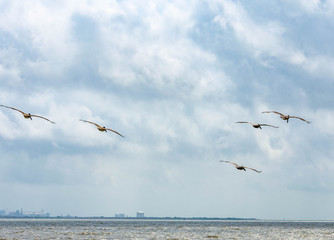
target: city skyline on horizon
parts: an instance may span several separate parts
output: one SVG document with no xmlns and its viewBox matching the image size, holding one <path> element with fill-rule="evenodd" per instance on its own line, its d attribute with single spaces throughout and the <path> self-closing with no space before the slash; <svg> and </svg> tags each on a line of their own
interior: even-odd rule
<svg viewBox="0 0 334 240">
<path fill-rule="evenodd" d="M 5 209 L 0 209 L 0 217 L 29 218 L 88 218 L 101 219 L 99 218 L 113 219 L 145 219 L 143 218 L 152 219 L 201 219 L 206 220 L 204 219 L 238 220 L 257 220 L 280 221 L 334 221 L 334 217 L 333 219 L 289 219 L 285 218 L 279 219 L 261 219 L 254 217 L 245 217 L 223 216 L 213 216 L 209 217 L 205 216 L 186 216 L 188 217 L 180 216 L 146 216 L 143 211 L 136 211 L 133 216 L 123 213 L 116 212 L 112 216 L 96 215 L 94 216 L 86 215 L 78 216 L 69 214 L 71 213 L 63 214 L 63 213 L 54 215 L 48 212 L 44 212 L 44 208 L 39 211 L 30 211 L 32 210 L 25 211 L 21 208 L 22 209 L 9 211 Z"/>
</svg>

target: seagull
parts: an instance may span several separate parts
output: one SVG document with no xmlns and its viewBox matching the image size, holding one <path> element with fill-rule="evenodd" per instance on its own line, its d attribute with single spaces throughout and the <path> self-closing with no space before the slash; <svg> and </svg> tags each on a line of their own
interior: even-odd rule
<svg viewBox="0 0 334 240">
<path fill-rule="evenodd" d="M 111 131 L 121 136 L 121 137 L 125 137 L 123 135 L 114 130 L 99 126 L 99 125 L 93 122 L 85 120 L 81 120 L 80 118 L 80 121 L 87 122 L 95 125 L 99 131 L 104 132 Z"/>
<path fill-rule="evenodd" d="M 236 163 L 228 161 L 224 161 L 222 160 L 219 162 L 225 162 L 230 163 L 234 165 L 235 165 L 236 169 L 241 170 L 247 171 L 246 170 L 246 169 L 250 169 L 258 173 L 260 173 L 263 171 L 259 171 L 255 169 L 251 168 L 236 164 Z"/>
<path fill-rule="evenodd" d="M 286 120 L 288 124 L 289 118 L 296 118 L 306 122 L 309 124 L 312 122 L 310 121 L 308 121 L 302 118 L 295 116 L 285 115 L 281 113 L 274 111 L 265 111 L 261 113 L 274 113 L 279 114 L 281 119 Z"/>
<path fill-rule="evenodd" d="M 238 121 L 240 122 L 234 122 L 237 123 L 247 123 L 251 124 L 254 128 L 258 128 L 262 129 L 261 126 L 267 126 L 275 128 L 279 128 L 276 126 L 275 126 L 267 124 L 257 124 L 250 122 L 242 121 Z"/>
<path fill-rule="evenodd" d="M 6 106 L 4 105 L 0 105 L 2 107 L 3 107 L 7 108 L 12 109 L 19 112 L 23 114 L 23 117 L 27 119 L 31 119 L 32 121 L 32 117 L 36 117 L 41 118 L 50 122 L 54 124 L 56 123 L 44 117 L 38 115 L 34 115 L 29 113 L 26 113 L 20 110 L 13 107 Z"/>
</svg>

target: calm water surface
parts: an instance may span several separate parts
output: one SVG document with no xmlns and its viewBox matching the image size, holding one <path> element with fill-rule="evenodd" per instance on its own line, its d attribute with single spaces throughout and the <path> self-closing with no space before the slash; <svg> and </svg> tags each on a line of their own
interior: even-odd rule
<svg viewBox="0 0 334 240">
<path fill-rule="evenodd" d="M 38 219 L 0 219 L 0 239 L 86 239 L 168 239 L 172 240 L 181 239 L 261 239 L 269 240 L 284 239 L 291 239 L 318 240 L 323 239 L 334 240 L 334 222 L 299 222 L 277 221 L 204 221 L 172 220 L 168 221 L 162 220 L 158 221 L 154 220 L 88 220 Z"/>
</svg>

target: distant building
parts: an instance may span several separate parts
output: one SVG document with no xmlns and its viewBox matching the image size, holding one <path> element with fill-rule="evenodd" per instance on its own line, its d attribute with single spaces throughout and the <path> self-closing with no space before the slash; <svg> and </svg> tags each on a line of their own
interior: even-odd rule
<svg viewBox="0 0 334 240">
<path fill-rule="evenodd" d="M 144 212 L 143 211 L 139 211 L 136 213 L 136 217 L 139 218 L 144 218 Z"/>
<path fill-rule="evenodd" d="M 22 216 L 25 217 L 50 217 L 50 213 L 44 213 L 44 210 L 38 211 L 22 211 L 21 209 Z"/>
<path fill-rule="evenodd" d="M 8 216 L 13 217 L 18 217 L 22 215 L 22 210 L 20 211 L 21 210 L 17 210 L 14 212 L 10 212 L 9 211 Z"/>
<path fill-rule="evenodd" d="M 115 218 L 125 218 L 127 216 L 124 214 L 115 214 Z"/>
<path fill-rule="evenodd" d="M 14 212 L 9 212 L 7 215 L 7 216 L 12 217 L 50 217 L 50 213 L 45 213 L 44 210 L 38 211 L 24 211 L 21 209 L 22 210 L 17 210 Z"/>
</svg>

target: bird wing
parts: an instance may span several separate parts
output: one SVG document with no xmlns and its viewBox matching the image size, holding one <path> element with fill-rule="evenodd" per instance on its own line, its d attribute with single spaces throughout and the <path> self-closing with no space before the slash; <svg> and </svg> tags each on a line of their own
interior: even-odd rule
<svg viewBox="0 0 334 240">
<path fill-rule="evenodd" d="M 110 129 L 105 129 L 111 131 L 121 136 L 121 137 L 125 137 L 123 135 L 114 130 Z"/>
<path fill-rule="evenodd" d="M 275 126 L 267 124 L 260 124 L 260 126 L 267 126 L 276 128 L 280 128 L 277 126 Z"/>
<path fill-rule="evenodd" d="M 234 123 L 247 123 L 253 125 L 253 123 L 245 121 L 239 121 Z"/>
<path fill-rule="evenodd" d="M 299 119 L 308 123 L 308 124 L 312 122 L 310 121 L 308 121 L 302 118 L 295 116 L 288 116 L 291 118 L 295 118 Z"/>
<path fill-rule="evenodd" d="M 261 113 L 275 113 L 280 115 L 283 116 L 283 114 L 276 111 L 265 111 Z"/>
<path fill-rule="evenodd" d="M 252 170 L 258 173 L 261 173 L 263 171 L 259 171 L 255 169 L 248 167 L 243 167 L 251 170 Z"/>
<path fill-rule="evenodd" d="M 87 122 L 93 124 L 98 127 L 101 127 L 99 125 L 93 122 L 85 120 L 81 120 L 80 118 L 80 121 Z"/>
<path fill-rule="evenodd" d="M 29 116 L 41 118 L 50 122 L 54 124 L 56 123 L 44 117 L 37 115 L 31 115 Z"/>
<path fill-rule="evenodd" d="M 237 168 L 239 165 L 233 162 L 221 160 L 220 162 L 224 162 L 232 164 L 236 166 Z"/>
<path fill-rule="evenodd" d="M 6 106 L 4 105 L 0 105 L 0 106 L 11 109 L 18 111 L 23 114 L 26 114 L 24 112 L 20 110 L 13 107 Z"/>
</svg>

